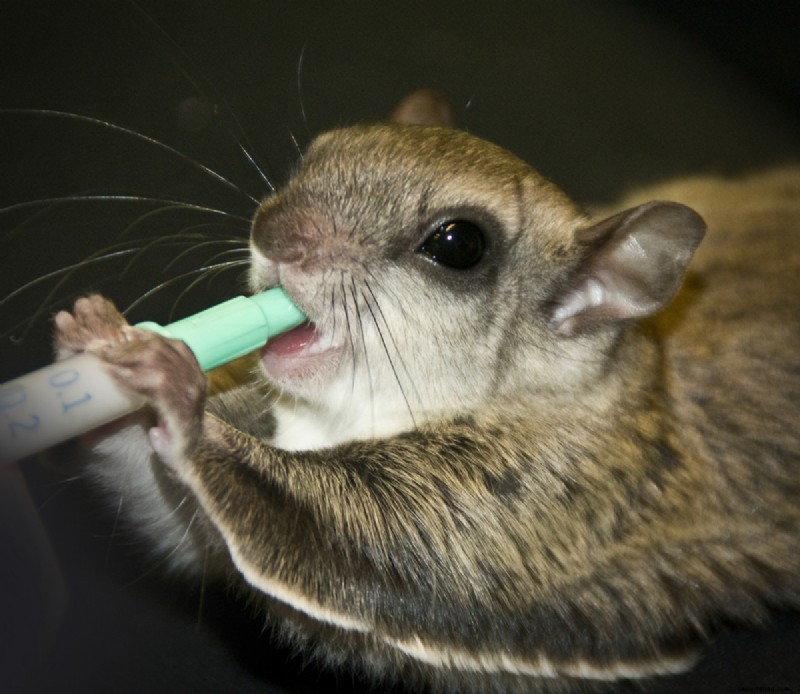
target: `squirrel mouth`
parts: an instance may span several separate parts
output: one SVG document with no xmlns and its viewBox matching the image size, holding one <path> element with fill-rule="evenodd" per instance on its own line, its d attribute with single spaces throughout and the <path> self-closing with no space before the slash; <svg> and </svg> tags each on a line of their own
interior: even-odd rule
<svg viewBox="0 0 800 694">
<path fill-rule="evenodd" d="M 277 382 L 311 376 L 331 360 L 332 354 L 340 352 L 338 348 L 328 343 L 312 322 L 306 322 L 291 330 L 270 339 L 261 350 L 261 362 L 268 376 Z"/>
<path fill-rule="evenodd" d="M 315 342 L 319 341 L 320 336 L 312 322 L 305 322 L 299 326 L 288 331 L 271 338 L 266 344 L 263 351 L 270 354 L 278 357 L 282 357 L 295 355 L 307 349 Z"/>
</svg>

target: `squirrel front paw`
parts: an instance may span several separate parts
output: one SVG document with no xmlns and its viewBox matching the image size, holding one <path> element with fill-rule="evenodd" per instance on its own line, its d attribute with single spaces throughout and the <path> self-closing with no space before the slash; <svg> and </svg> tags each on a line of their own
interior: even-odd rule
<svg viewBox="0 0 800 694">
<path fill-rule="evenodd" d="M 92 295 L 77 299 L 72 312 L 64 311 L 57 313 L 54 319 L 55 330 L 54 345 L 57 359 L 63 359 L 84 351 L 90 351 L 109 344 L 121 342 L 127 339 L 126 328 L 130 328 L 126 319 L 110 301 L 99 295 Z"/>
<path fill-rule="evenodd" d="M 88 350 L 103 361 L 113 377 L 123 388 L 143 396 L 156 412 L 158 423 L 148 431 L 151 445 L 162 460 L 175 468 L 187 457 L 202 435 L 202 422 L 207 390 L 206 379 L 193 354 L 184 342 L 165 338 L 153 332 L 130 326 L 110 301 L 97 295 L 79 299 L 75 304 L 73 313 L 61 312 L 56 317 L 56 348 L 60 357 Z"/>
</svg>

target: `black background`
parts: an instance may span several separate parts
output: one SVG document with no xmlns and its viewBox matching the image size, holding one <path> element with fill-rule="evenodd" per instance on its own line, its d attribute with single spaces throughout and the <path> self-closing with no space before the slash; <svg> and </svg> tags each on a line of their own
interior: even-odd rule
<svg viewBox="0 0 800 694">
<path fill-rule="evenodd" d="M 230 133 L 239 127 L 270 177 L 279 184 L 312 134 L 337 125 L 381 118 L 404 93 L 422 85 L 447 93 L 464 128 L 513 149 L 583 204 L 609 201 L 629 187 L 684 173 L 715 172 L 729 174 L 797 159 L 800 152 L 800 27 L 794 3 L 589 1 L 411 2 L 143 2 L 86 1 L 73 3 L 6 0 L 0 9 L 0 108 L 63 110 L 104 119 L 159 139 L 224 174 L 256 198 L 266 190 Z M 362 691 L 361 682 L 320 672 L 271 643 L 246 608 L 216 591 L 201 594 L 165 573 L 90 491 L 34 463 L 24 469 L 32 499 L 27 507 L 12 469 L 0 476 L 0 666 L 0 689 L 40 692 L 139 692 Z M 77 195 L 124 194 L 188 201 L 247 217 L 254 210 L 250 199 L 217 183 L 175 155 L 126 135 L 73 119 L 0 111 L 0 313 L 0 380 L 17 375 L 49 361 L 49 315 L 80 293 L 97 288 L 125 307 L 152 287 L 209 260 L 216 250 L 198 248 L 174 265 L 168 263 L 185 247 L 158 247 L 140 256 L 87 265 L 58 285 L 61 276 L 17 291 L 35 279 L 118 244 L 153 241 L 209 219 L 195 212 L 159 211 L 159 204 L 79 202 L 20 206 L 27 201 Z M 765 631 L 724 628 L 693 673 L 656 682 L 649 691 L 796 691 L 800 686 L 800 618 L 778 613 Z M 169 286 L 133 309 L 130 319 L 163 321 L 236 293 L 242 279 L 233 271 L 181 293 L 191 279 Z M 247 224 L 235 221 L 213 232 L 244 239 Z"/>
</svg>

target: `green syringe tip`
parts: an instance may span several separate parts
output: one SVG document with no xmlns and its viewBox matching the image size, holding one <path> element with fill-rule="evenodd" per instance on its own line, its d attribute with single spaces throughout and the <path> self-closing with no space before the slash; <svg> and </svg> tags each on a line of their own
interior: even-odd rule
<svg viewBox="0 0 800 694">
<path fill-rule="evenodd" d="M 249 298 L 260 309 L 269 325 L 269 334 L 267 339 L 292 329 L 305 322 L 307 318 L 292 301 L 281 286 L 255 295 Z"/>
<path fill-rule="evenodd" d="M 244 355 L 263 346 L 270 338 L 294 328 L 306 321 L 306 317 L 291 300 L 282 288 L 277 287 L 250 297 L 240 296 L 163 327 L 153 323 L 140 323 L 138 327 L 146 328 L 167 337 L 183 340 L 193 352 L 203 370 L 207 371 Z"/>
</svg>

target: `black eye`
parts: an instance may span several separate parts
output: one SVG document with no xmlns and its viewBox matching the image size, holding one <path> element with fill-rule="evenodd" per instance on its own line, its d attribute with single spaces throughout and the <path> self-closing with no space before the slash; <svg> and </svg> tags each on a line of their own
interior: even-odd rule
<svg viewBox="0 0 800 694">
<path fill-rule="evenodd" d="M 435 262 L 455 269 L 466 269 L 474 266 L 482 259 L 485 249 L 485 241 L 483 233 L 480 228 L 473 223 L 461 220 L 454 220 L 443 223 L 428 237 L 418 249 L 417 252 L 427 255 Z"/>
</svg>

